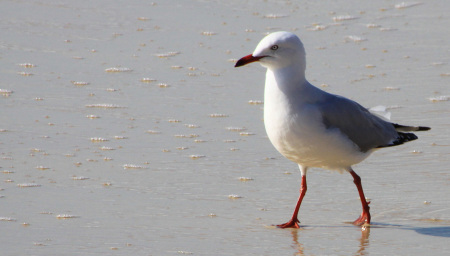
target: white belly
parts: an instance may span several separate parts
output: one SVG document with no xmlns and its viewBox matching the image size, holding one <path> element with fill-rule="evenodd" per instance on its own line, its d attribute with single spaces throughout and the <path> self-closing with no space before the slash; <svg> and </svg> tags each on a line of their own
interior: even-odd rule
<svg viewBox="0 0 450 256">
<path fill-rule="evenodd" d="M 274 147 L 285 157 L 305 167 L 316 167 L 335 170 L 343 169 L 360 162 L 370 155 L 370 151 L 365 153 L 360 151 L 357 145 L 352 142 L 348 137 L 344 135 L 337 129 L 326 129 L 322 122 L 322 116 L 312 104 L 304 103 L 296 101 L 297 105 L 291 105 L 285 94 L 272 88 L 274 90 L 265 92 L 264 109 L 264 121 L 267 134 Z"/>
<path fill-rule="evenodd" d="M 337 139 L 332 133 L 341 133 L 338 131 L 316 134 L 303 132 L 306 130 L 276 127 L 268 125 L 266 121 L 266 130 L 270 140 L 276 149 L 284 156 L 294 162 L 305 167 L 317 167 L 335 170 L 344 169 L 360 162 L 366 158 L 372 152 L 360 152 L 356 145 L 344 139 Z"/>
</svg>

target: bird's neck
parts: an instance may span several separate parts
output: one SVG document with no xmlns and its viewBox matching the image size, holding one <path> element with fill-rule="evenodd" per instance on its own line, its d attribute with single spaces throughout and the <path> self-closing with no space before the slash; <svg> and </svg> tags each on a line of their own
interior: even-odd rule
<svg viewBox="0 0 450 256">
<path fill-rule="evenodd" d="M 305 77 L 305 70 L 298 67 L 287 67 L 282 69 L 268 69 L 266 75 L 265 101 L 283 101 L 289 104 L 307 103 L 313 101 L 319 101 L 324 99 L 329 94 L 310 84 Z"/>
<path fill-rule="evenodd" d="M 303 89 L 303 87 L 309 86 L 309 84 L 305 77 L 305 71 L 304 67 L 300 66 L 289 66 L 285 67 L 276 69 L 272 69 L 268 68 L 266 75 L 266 83 L 269 83 L 265 86 L 270 85 L 278 87 L 279 90 L 286 94 L 290 94 Z"/>
</svg>

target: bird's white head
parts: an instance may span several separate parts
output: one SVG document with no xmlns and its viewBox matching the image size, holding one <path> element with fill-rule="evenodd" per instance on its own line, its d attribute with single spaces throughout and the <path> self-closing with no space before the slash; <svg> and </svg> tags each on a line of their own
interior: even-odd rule
<svg viewBox="0 0 450 256">
<path fill-rule="evenodd" d="M 281 31 L 279 32 L 272 33 L 263 38 L 257 46 L 253 53 L 242 58 L 236 63 L 235 67 L 239 67 L 257 61 L 263 66 L 271 70 L 275 70 L 289 66 L 298 65 L 304 71 L 306 67 L 305 52 L 304 47 L 300 39 L 293 33 Z"/>
</svg>

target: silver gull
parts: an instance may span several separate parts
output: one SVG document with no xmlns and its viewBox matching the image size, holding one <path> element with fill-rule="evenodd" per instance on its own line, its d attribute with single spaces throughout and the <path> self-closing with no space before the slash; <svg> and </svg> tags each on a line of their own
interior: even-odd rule
<svg viewBox="0 0 450 256">
<path fill-rule="evenodd" d="M 363 190 L 360 177 L 353 171 L 352 166 L 362 161 L 377 149 L 399 145 L 418 138 L 410 131 L 427 131 L 429 127 L 401 125 L 387 121 L 373 114 L 356 102 L 341 96 L 330 94 L 310 84 L 305 77 L 306 62 L 304 46 L 299 38 L 294 34 L 289 32 L 276 32 L 265 36 L 257 46 L 253 53 L 238 60 L 235 67 L 239 67 L 254 62 L 259 62 L 262 66 L 267 68 L 264 97 L 264 123 L 267 134 L 274 147 L 285 157 L 298 164 L 301 172 L 301 182 L 300 195 L 292 217 L 288 222 L 277 226 L 281 228 L 299 228 L 298 212 L 307 188 L 306 178 L 307 170 L 312 167 L 350 172 L 356 185 L 362 205 L 362 213 L 358 219 L 353 222 L 354 225 L 369 225 L 371 220 L 369 203 L 366 199 Z"/>
</svg>

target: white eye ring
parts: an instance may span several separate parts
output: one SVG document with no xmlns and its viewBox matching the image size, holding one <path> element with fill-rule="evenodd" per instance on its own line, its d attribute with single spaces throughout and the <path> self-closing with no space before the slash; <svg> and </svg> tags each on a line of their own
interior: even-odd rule
<svg viewBox="0 0 450 256">
<path fill-rule="evenodd" d="M 273 47 L 272 45 L 270 49 L 272 50 L 276 50 L 280 47 L 277 45 L 273 45 Z"/>
</svg>

